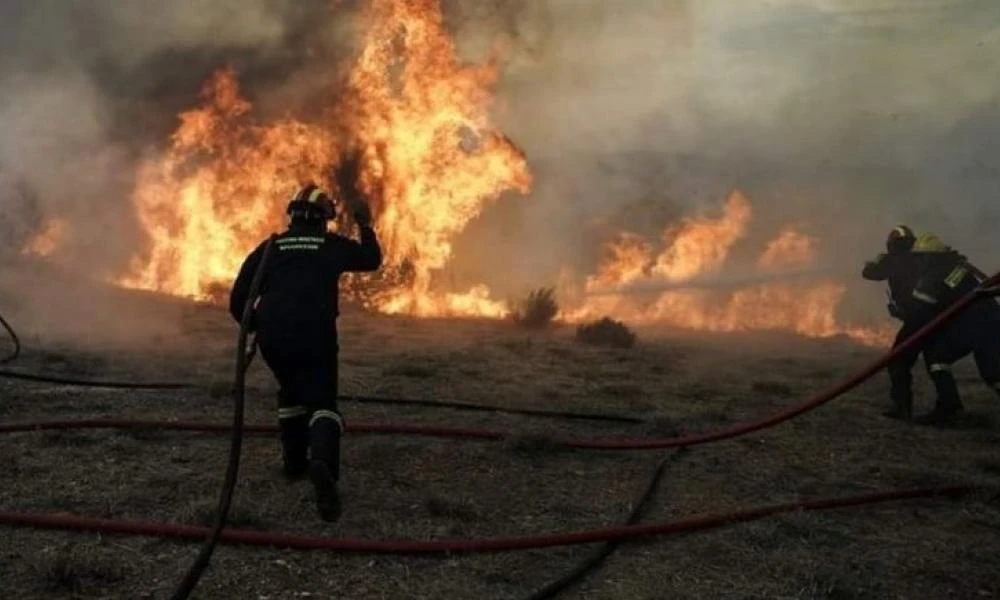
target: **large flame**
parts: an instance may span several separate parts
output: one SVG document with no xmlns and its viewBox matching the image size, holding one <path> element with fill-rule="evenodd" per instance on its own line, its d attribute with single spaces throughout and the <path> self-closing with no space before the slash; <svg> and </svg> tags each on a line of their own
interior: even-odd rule
<svg viewBox="0 0 1000 600">
<path fill-rule="evenodd" d="M 373 0 L 367 12 L 363 49 L 351 73 L 349 93 L 337 95 L 341 103 L 318 109 L 331 122 L 305 123 L 291 118 L 271 123 L 254 121 L 251 104 L 240 94 L 235 72 L 220 70 L 205 86 L 203 107 L 184 113 L 166 152 L 141 166 L 134 200 L 151 248 L 134 261 L 131 272 L 120 281 L 123 285 L 204 299 L 229 285 L 244 256 L 267 234 L 283 227 L 285 203 L 302 183 L 329 181 L 330 168 L 338 161 L 338 144 L 358 145 L 364 156 L 361 186 L 373 199 L 377 227 L 384 245 L 387 269 L 405 267 L 412 276 L 374 296 L 375 306 L 384 311 L 423 315 L 460 314 L 503 316 L 507 307 L 489 298 L 489 290 L 479 285 L 465 294 L 438 294 L 432 289 L 433 274 L 447 265 L 455 236 L 492 201 L 508 188 L 527 193 L 532 180 L 523 154 L 505 137 L 489 125 L 490 89 L 498 76 L 494 65 L 467 67 L 460 65 L 453 45 L 445 31 L 438 0 Z"/>
<path fill-rule="evenodd" d="M 309 121 L 290 117 L 266 122 L 255 117 L 252 105 L 241 93 L 235 71 L 220 69 L 204 86 L 201 107 L 180 114 L 180 124 L 163 153 L 142 163 L 133 199 L 150 244 L 120 281 L 123 285 L 203 299 L 225 292 L 245 255 L 270 232 L 283 229 L 285 204 L 297 187 L 309 181 L 333 186 L 330 174 L 346 146 L 359 149 L 363 157 L 360 185 L 371 200 L 386 259 L 382 277 L 362 281 L 366 303 L 383 312 L 423 316 L 450 315 L 506 316 L 510 309 L 481 284 L 461 293 L 447 293 L 435 286 L 435 275 L 448 266 L 456 237 L 506 190 L 527 193 L 533 181 L 524 156 L 490 121 L 493 88 L 499 74 L 495 61 L 470 66 L 459 63 L 454 45 L 446 32 L 438 0 L 370 0 L 364 16 L 361 49 L 343 89 L 331 90 L 329 105 L 316 107 Z M 885 332 L 845 326 L 835 317 L 846 287 L 832 280 L 788 280 L 748 284 L 730 292 L 687 285 L 731 272 L 733 249 L 747 237 L 753 207 L 745 195 L 735 190 L 725 201 L 721 214 L 694 216 L 666 229 L 659 244 L 625 232 L 608 249 L 608 259 L 576 290 L 590 293 L 637 284 L 667 284 L 674 287 L 655 294 L 563 295 L 564 319 L 575 321 L 609 315 L 628 320 L 715 331 L 781 329 L 812 336 L 848 335 L 868 343 L 885 342 Z M 815 263 L 820 242 L 790 225 L 760 251 L 756 261 L 744 267 L 763 275 L 810 269 Z"/>
<path fill-rule="evenodd" d="M 725 261 L 733 244 L 744 236 L 751 213 L 750 201 L 740 192 L 735 189 L 726 200 L 723 216 L 717 219 L 688 220 L 676 228 L 669 228 L 664 234 L 664 240 L 669 242 L 665 250 L 655 259 L 651 272 L 670 281 L 681 281 L 700 275 L 717 272 Z"/>
<path fill-rule="evenodd" d="M 816 337 L 846 335 L 864 343 L 884 344 L 889 332 L 843 325 L 836 318 L 838 306 L 846 290 L 845 285 L 832 281 L 786 281 L 751 284 L 726 293 L 696 285 L 701 279 L 718 273 L 725 267 L 734 244 L 746 236 L 752 212 L 749 201 L 741 192 L 735 191 L 728 196 L 720 216 L 704 215 L 688 219 L 664 232 L 662 250 L 657 254 L 652 244 L 635 234 L 624 233 L 608 247 L 607 257 L 596 274 L 586 279 L 584 290 L 587 294 L 562 316 L 570 321 L 580 321 L 610 314 L 632 322 L 657 323 L 707 331 L 785 330 Z M 768 243 L 753 266 L 758 275 L 793 273 L 815 266 L 819 241 L 790 226 Z M 635 284 L 665 285 L 651 298 Z"/>
<path fill-rule="evenodd" d="M 491 128 L 488 116 L 498 69 L 492 64 L 474 67 L 459 67 L 454 46 L 444 29 L 442 15 L 436 0 L 409 1 L 377 0 L 370 7 L 363 51 L 351 79 L 354 96 L 356 134 L 363 147 L 369 149 L 372 160 L 365 181 L 372 196 L 381 196 L 379 227 L 390 265 L 410 264 L 414 274 L 411 287 L 389 290 L 377 305 L 386 312 L 404 312 L 423 316 L 450 313 L 501 316 L 508 312 L 504 304 L 490 300 L 487 288 L 479 285 L 467 294 L 435 294 L 432 289 L 432 274 L 446 266 L 453 253 L 452 241 L 485 206 L 509 188 L 527 193 L 532 181 L 523 155 L 505 136 Z"/>
<path fill-rule="evenodd" d="M 141 164 L 134 199 L 139 218 L 150 242 L 149 252 L 133 260 L 132 272 L 121 280 L 122 285 L 197 298 L 209 298 L 218 287 L 228 286 L 247 253 L 269 232 L 282 225 L 281 199 L 290 198 L 301 181 L 321 180 L 336 156 L 333 137 L 321 128 L 290 120 L 267 124 L 257 123 L 250 115 L 251 105 L 241 96 L 234 71 L 225 68 L 214 75 L 203 88 L 204 106 L 180 115 L 181 123 L 164 155 Z"/>
</svg>

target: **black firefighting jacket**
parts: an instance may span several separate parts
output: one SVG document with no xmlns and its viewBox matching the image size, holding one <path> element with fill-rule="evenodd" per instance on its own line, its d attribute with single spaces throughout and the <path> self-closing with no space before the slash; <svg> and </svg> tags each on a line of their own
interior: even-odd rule
<svg viewBox="0 0 1000 600">
<path fill-rule="evenodd" d="M 888 280 L 891 300 L 890 310 L 906 324 L 920 326 L 931 320 L 950 305 L 976 288 L 982 281 L 981 272 L 969 263 L 964 255 L 947 246 L 933 234 L 922 234 L 917 238 L 911 251 L 900 255 L 882 255 L 866 264 L 861 275 L 866 279 L 877 281 Z M 958 321 L 970 326 L 985 320 L 994 321 L 1000 320 L 1000 308 L 995 301 L 984 299 L 975 304 L 958 317 Z"/>
<path fill-rule="evenodd" d="M 296 339 L 336 335 L 336 320 L 339 315 L 339 279 L 344 272 L 368 272 L 377 270 L 382 265 L 382 252 L 374 230 L 369 227 L 361 228 L 360 242 L 327 231 L 324 223 L 300 222 L 293 220 L 288 230 L 278 235 L 267 259 L 260 290 L 260 300 L 254 313 L 253 328 L 261 339 L 280 337 Z M 262 257 L 266 241 L 260 244 L 244 261 L 231 291 L 229 311 L 235 320 L 240 321 L 254 275 Z"/>
</svg>

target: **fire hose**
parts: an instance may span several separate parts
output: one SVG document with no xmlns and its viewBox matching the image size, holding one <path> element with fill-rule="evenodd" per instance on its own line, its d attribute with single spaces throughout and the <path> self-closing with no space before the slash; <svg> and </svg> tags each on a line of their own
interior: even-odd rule
<svg viewBox="0 0 1000 600">
<path fill-rule="evenodd" d="M 976 490 L 971 485 L 891 491 L 840 498 L 815 500 L 767 506 L 720 515 L 710 515 L 669 523 L 634 525 L 608 529 L 517 538 L 423 541 L 400 541 L 310 538 L 263 532 L 223 529 L 237 473 L 242 432 L 242 387 L 245 365 L 246 325 L 241 327 L 238 362 L 230 461 L 214 529 L 178 525 L 99 519 L 67 515 L 43 515 L 0 512 L 0 524 L 91 530 L 186 538 L 209 536 L 201 553 L 172 599 L 185 599 L 207 564 L 213 548 L 219 540 L 303 549 L 405 553 L 460 552 L 490 552 L 620 540 L 693 531 L 756 519 L 791 510 L 818 510 L 906 499 L 966 495 Z M 996 295 L 1000 279 L 999 272 L 947 309 L 909 338 L 859 373 L 807 401 L 760 420 L 711 432 L 664 439 L 622 438 L 567 439 L 562 442 L 569 447 L 611 450 L 681 447 L 732 438 L 774 426 L 826 403 L 859 385 L 883 368 L 900 354 L 913 348 L 982 296 Z M 463 430 L 377 424 L 371 430 L 375 432 L 404 429 L 409 433 L 495 439 L 506 437 L 502 433 L 479 429 Z M 39 424 L 22 424 L 14 426 L 0 426 L 0 432 L 36 430 Z M 49 428 L 70 428 L 71 422 L 43 423 Z M 185 424 L 169 423 L 169 429 L 189 429 L 192 424 Z M 90 427 L 108 426 L 108 421 L 88 421 Z M 198 425 L 199 430 L 218 430 L 218 425 Z M 242 323 L 247 323 L 248 302 Z M 118 421 L 119 426 L 139 422 Z"/>
<path fill-rule="evenodd" d="M 581 580 L 598 567 L 615 551 L 621 541 L 610 541 L 605 543 L 591 555 L 578 564 L 565 574 L 531 593 L 525 600 L 548 600 L 556 596 Z M 644 510 L 651 500 L 662 478 L 668 463 L 678 458 L 687 450 L 683 448 L 672 453 L 658 462 L 644 490 L 633 504 L 633 508 L 622 526 L 637 525 Z"/>
<path fill-rule="evenodd" d="M 382 405 L 409 406 L 476 412 L 484 412 L 564 419 L 586 420 L 638 424 L 645 422 L 641 417 L 616 414 L 507 407 L 455 401 L 447 401 L 389 397 L 340 395 L 337 402 Z M 133 382 L 108 380 L 69 378 L 55 375 L 31 373 L 8 369 L 0 369 L 0 378 L 15 379 L 43 383 L 96 388 L 144 390 L 175 390 L 196 389 L 200 386 L 193 383 L 177 382 Z M 15 342 L 15 352 L 4 360 L 0 360 L 0 364 L 11 362 L 19 356 L 20 346 L 13 329 L 0 317 L 0 321 Z"/>
<path fill-rule="evenodd" d="M 617 436 L 555 438 L 552 442 L 567 448 L 591 450 L 650 450 L 693 446 L 742 436 L 775 426 L 825 404 L 862 384 L 901 355 L 911 350 L 982 296 L 996 293 L 994 288 L 1000 284 L 1000 272 L 984 282 L 983 286 L 963 297 L 904 341 L 856 373 L 805 401 L 757 420 L 709 431 L 665 438 Z M 229 433 L 228 426 L 218 424 L 175 421 L 166 422 L 142 420 L 92 419 L 88 420 L 49 421 L 26 423 L 0 424 L 0 433 L 49 429 L 154 428 L 211 433 Z M 389 422 L 358 422 L 345 425 L 347 433 L 405 435 L 501 441 L 514 436 L 513 432 L 481 428 L 460 428 Z M 246 433 L 271 434 L 277 431 L 277 426 L 251 425 L 245 428 Z"/>
<path fill-rule="evenodd" d="M 9 363 L 15 360 L 19 356 L 21 348 L 19 339 L 11 325 L 0 314 L 0 323 L 11 339 L 13 348 L 9 354 L 1 359 L 0 360 L 0 365 Z"/>
<path fill-rule="evenodd" d="M 276 238 L 273 234 L 264 247 L 260 263 L 253 276 L 241 318 L 238 338 L 233 393 L 233 420 L 230 449 L 227 468 L 215 514 L 213 527 L 205 540 L 199 553 L 171 596 L 171 600 L 186 600 L 194 589 L 208 565 L 224 528 L 230 510 L 238 473 L 242 447 L 245 404 L 245 375 L 256 346 L 248 353 L 248 340 L 253 311 L 263 281 L 264 269 Z"/>
<path fill-rule="evenodd" d="M 983 281 L 979 289 L 963 298 L 893 350 L 853 377 L 842 382 L 838 386 L 803 403 L 753 423 L 739 425 L 707 434 L 697 434 L 684 438 L 675 438 L 677 447 L 729 438 L 775 425 L 819 406 L 850 390 L 879 371 L 901 354 L 913 348 L 967 307 L 979 296 L 995 297 L 1000 295 L 1000 272 Z M 643 418 L 626 415 L 533 409 L 523 409 L 463 402 L 365 396 L 338 396 L 338 401 L 365 404 L 408 405 L 435 408 L 569 419 L 591 420 L 628 423 L 644 423 Z M 126 389 L 170 390 L 199 388 L 196 384 L 180 382 L 131 382 L 76 379 L 43 374 L 26 373 L 7 369 L 0 369 L 0 377 L 77 386 Z M 616 449 L 614 444 L 653 443 L 648 449 L 671 447 L 659 445 L 662 441 L 641 439 L 635 440 L 607 440 L 608 447 L 602 449 Z M 20 348 L 16 335 L 8 323 L 0 315 L 0 320 L 15 342 L 15 351 L 6 362 L 17 358 Z M 489 434 L 479 437 L 498 438 L 503 434 Z M 384 433 L 398 433 L 387 427 Z M 643 448 L 621 447 L 620 449 L 639 449 Z M 587 448 L 594 446 L 577 446 Z"/>
<path fill-rule="evenodd" d="M 228 543 L 298 550 L 323 550 L 340 552 L 414 555 L 492 553 L 631 540 L 680 534 L 756 520 L 777 514 L 798 511 L 815 511 L 907 500 L 937 498 L 961 498 L 984 490 L 969 486 L 958 485 L 886 491 L 767 505 L 728 512 L 696 516 L 674 521 L 529 536 L 438 540 L 389 540 L 311 537 L 257 530 L 227 529 L 222 531 L 220 539 Z M 22 513 L 0 510 L 0 525 L 196 540 L 201 540 L 211 532 L 206 527 L 125 519 L 106 519 L 58 513 Z"/>
</svg>

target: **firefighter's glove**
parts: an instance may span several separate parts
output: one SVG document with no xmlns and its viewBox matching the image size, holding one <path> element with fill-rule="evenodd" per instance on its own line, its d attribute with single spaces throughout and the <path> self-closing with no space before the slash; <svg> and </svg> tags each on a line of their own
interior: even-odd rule
<svg viewBox="0 0 1000 600">
<path fill-rule="evenodd" d="M 353 218 L 360 228 L 370 228 L 372 225 L 372 215 L 370 207 L 367 203 L 359 201 L 353 208 Z"/>
</svg>

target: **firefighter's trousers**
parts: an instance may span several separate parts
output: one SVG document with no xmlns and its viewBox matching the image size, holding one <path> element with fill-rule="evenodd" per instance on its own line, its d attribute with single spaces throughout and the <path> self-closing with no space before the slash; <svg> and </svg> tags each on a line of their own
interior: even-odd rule
<svg viewBox="0 0 1000 600">
<path fill-rule="evenodd" d="M 279 383 L 278 411 L 283 460 L 285 472 L 290 475 L 302 475 L 311 459 L 326 462 L 335 480 L 339 479 L 340 443 L 344 428 L 337 404 L 338 384 L 338 351 L 336 338 L 313 340 L 303 337 L 258 338 L 261 355 Z"/>
<path fill-rule="evenodd" d="M 936 412 L 951 412 L 960 409 L 962 405 L 956 381 L 951 371 L 952 365 L 970 354 L 974 357 L 980 376 L 984 382 L 1000 394 L 1000 325 L 985 322 L 976 327 L 961 326 L 948 328 L 934 336 L 921 347 L 909 350 L 888 366 L 892 390 L 891 394 L 894 408 L 910 413 L 912 409 L 912 371 L 922 351 L 925 365 L 936 391 Z M 893 346 L 895 348 L 918 330 L 917 326 L 905 324 L 898 333 Z"/>
</svg>

